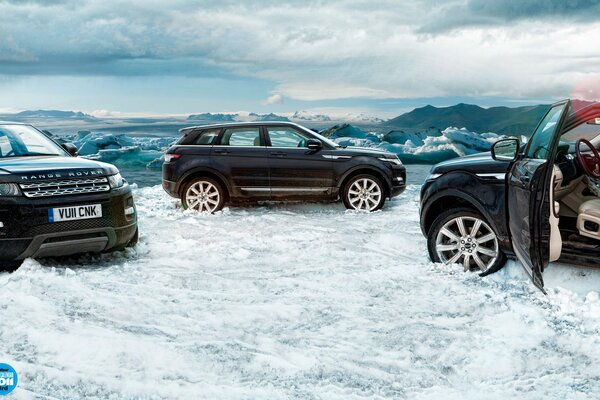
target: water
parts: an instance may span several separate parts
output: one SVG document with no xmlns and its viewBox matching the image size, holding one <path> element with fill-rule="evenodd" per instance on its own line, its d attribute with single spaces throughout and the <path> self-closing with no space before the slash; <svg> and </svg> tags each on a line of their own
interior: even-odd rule
<svg viewBox="0 0 600 400">
<path fill-rule="evenodd" d="M 135 167 L 116 164 L 122 175 L 131 183 L 136 183 L 140 187 L 147 187 L 159 185 L 161 184 L 162 176 L 161 170 L 155 169 L 149 169 L 142 167 Z M 410 185 L 421 185 L 429 173 L 431 166 L 429 165 L 406 165 L 407 171 L 407 183 Z"/>
</svg>

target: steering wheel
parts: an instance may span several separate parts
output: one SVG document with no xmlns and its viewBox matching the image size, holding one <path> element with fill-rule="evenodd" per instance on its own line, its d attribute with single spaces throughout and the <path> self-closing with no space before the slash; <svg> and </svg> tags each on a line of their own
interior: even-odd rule
<svg viewBox="0 0 600 400">
<path fill-rule="evenodd" d="M 576 144 L 576 153 L 577 159 L 580 165 L 586 174 L 591 177 L 598 179 L 600 179 L 600 155 L 597 149 L 588 140 L 584 139 L 579 139 Z M 591 154 L 582 151 L 581 145 L 584 144 L 591 150 Z"/>
</svg>

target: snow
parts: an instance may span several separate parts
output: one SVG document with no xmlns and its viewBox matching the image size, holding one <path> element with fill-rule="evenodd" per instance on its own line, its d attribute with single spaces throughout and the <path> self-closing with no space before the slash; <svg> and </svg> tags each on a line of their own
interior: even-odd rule
<svg viewBox="0 0 600 400">
<path fill-rule="evenodd" d="M 185 212 L 157 186 L 135 190 L 142 236 L 136 249 L 114 254 L 39 261 L 29 260 L 13 274 L 0 273 L 0 359 L 16 367 L 20 379 L 14 398 L 47 398 L 366 399 L 594 399 L 600 390 L 600 303 L 598 295 L 600 272 L 555 265 L 546 272 L 548 297 L 535 289 L 515 262 L 489 277 L 463 273 L 461 267 L 431 264 L 418 223 L 418 186 L 410 186 L 405 194 L 393 200 L 380 212 L 366 214 L 346 211 L 340 204 L 298 203 L 233 206 L 213 216 Z"/>
</svg>

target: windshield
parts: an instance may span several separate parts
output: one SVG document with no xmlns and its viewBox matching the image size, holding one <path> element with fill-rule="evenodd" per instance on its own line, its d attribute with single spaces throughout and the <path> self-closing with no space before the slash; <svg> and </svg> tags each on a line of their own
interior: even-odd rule
<svg viewBox="0 0 600 400">
<path fill-rule="evenodd" d="M 31 126 L 23 125 L 0 125 L 0 159 L 12 157 L 20 157 L 42 155 L 54 155 L 65 156 L 67 154 L 59 145 Z"/>
</svg>

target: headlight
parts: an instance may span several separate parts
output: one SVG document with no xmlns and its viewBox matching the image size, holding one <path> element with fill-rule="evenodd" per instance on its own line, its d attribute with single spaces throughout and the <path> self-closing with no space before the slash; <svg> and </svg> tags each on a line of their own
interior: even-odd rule
<svg viewBox="0 0 600 400">
<path fill-rule="evenodd" d="M 21 194 L 18 185 L 14 183 L 0 183 L 0 196 L 18 196 Z"/>
<path fill-rule="evenodd" d="M 120 173 L 116 174 L 108 177 L 109 184 L 112 189 L 116 189 L 122 187 L 126 182 L 123 178 Z"/>
<path fill-rule="evenodd" d="M 396 165 L 402 165 L 402 163 L 400 159 L 396 156 L 395 158 L 390 158 L 382 157 L 378 159 L 385 162 L 388 162 L 392 163 Z"/>
</svg>

